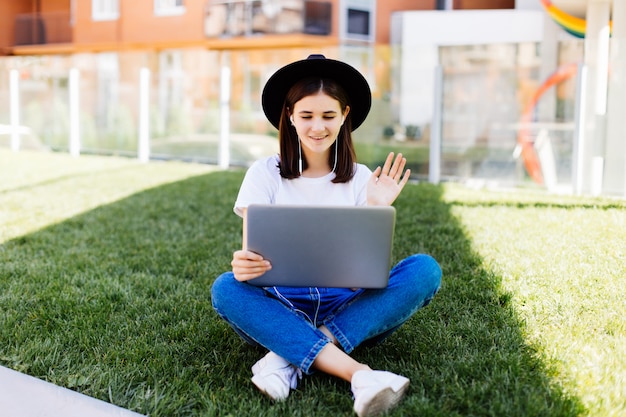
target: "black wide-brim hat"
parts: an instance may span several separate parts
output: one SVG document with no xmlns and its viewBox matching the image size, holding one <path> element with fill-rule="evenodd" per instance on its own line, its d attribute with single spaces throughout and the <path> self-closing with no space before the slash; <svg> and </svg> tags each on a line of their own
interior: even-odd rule
<svg viewBox="0 0 626 417">
<path fill-rule="evenodd" d="M 325 58 L 324 55 L 314 54 L 304 60 L 296 61 L 281 68 L 274 73 L 267 82 L 262 92 L 262 106 L 266 116 L 273 126 L 278 129 L 282 110 L 287 93 L 294 84 L 303 78 L 315 77 L 333 79 L 345 90 L 349 100 L 351 123 L 352 130 L 356 130 L 365 120 L 371 107 L 371 91 L 367 81 L 360 72 L 353 67 L 343 62 Z"/>
</svg>

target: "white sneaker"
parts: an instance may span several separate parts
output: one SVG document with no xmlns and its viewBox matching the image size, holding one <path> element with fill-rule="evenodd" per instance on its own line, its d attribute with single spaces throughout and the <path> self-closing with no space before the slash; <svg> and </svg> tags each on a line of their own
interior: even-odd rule
<svg viewBox="0 0 626 417">
<path fill-rule="evenodd" d="M 302 377 L 301 371 L 281 357 L 271 351 L 252 366 L 252 372 L 253 374 L 252 381 L 258 389 L 270 398 L 276 401 L 281 401 L 287 398 L 291 389 L 297 388 L 298 377 Z"/>
<path fill-rule="evenodd" d="M 397 405 L 402 398 L 410 382 L 408 378 L 385 371 L 367 370 L 356 371 L 352 378 L 351 384 L 354 397 L 354 410 L 359 417 L 372 416 L 378 415 L 391 409 Z"/>
</svg>

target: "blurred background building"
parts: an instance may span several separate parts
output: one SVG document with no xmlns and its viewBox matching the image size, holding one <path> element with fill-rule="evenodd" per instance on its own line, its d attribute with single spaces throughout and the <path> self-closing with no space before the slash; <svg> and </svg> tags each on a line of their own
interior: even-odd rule
<svg viewBox="0 0 626 417">
<path fill-rule="evenodd" d="M 375 167 L 391 149 L 407 154 L 416 178 L 435 182 L 453 180 L 484 186 L 532 186 L 555 192 L 626 195 L 626 129 L 620 121 L 626 98 L 626 52 L 616 46 L 626 41 L 626 2 L 615 0 L 132 0 L 0 0 L 0 147 L 129 156 L 144 160 L 174 158 L 208 163 L 248 166 L 253 160 L 277 151 L 276 131 L 266 120 L 260 106 L 260 92 L 267 78 L 279 67 L 317 52 L 347 62 L 361 70 L 370 83 L 374 96 L 372 112 L 366 123 L 354 133 L 360 161 Z"/>
</svg>

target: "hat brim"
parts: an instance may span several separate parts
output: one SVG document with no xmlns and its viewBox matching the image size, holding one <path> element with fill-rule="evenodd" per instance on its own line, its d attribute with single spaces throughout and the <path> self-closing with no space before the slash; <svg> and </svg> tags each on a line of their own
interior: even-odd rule
<svg viewBox="0 0 626 417">
<path fill-rule="evenodd" d="M 343 62 L 318 56 L 310 56 L 308 59 L 297 61 L 282 67 L 273 74 L 267 82 L 262 92 L 262 106 L 265 114 L 272 125 L 278 129 L 282 110 L 288 90 L 299 80 L 310 77 L 328 78 L 336 81 L 345 90 L 349 100 L 351 122 L 352 130 L 356 130 L 365 120 L 371 107 L 371 91 L 368 83 L 361 73 L 351 66 Z"/>
</svg>

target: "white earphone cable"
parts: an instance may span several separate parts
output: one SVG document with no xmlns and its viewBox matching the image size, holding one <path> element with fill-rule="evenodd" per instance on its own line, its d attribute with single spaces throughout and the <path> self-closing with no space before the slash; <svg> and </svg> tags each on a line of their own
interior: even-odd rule
<svg viewBox="0 0 626 417">
<path fill-rule="evenodd" d="M 338 144 L 339 138 L 337 138 L 335 143 L 335 147 L 334 164 L 332 172 L 335 172 L 337 165 L 338 148 Z"/>
<path fill-rule="evenodd" d="M 303 163 L 302 162 L 302 155 L 301 146 L 301 142 L 300 138 L 298 138 L 299 150 L 299 172 L 301 176 L 302 174 L 303 169 L 302 167 Z"/>
</svg>

